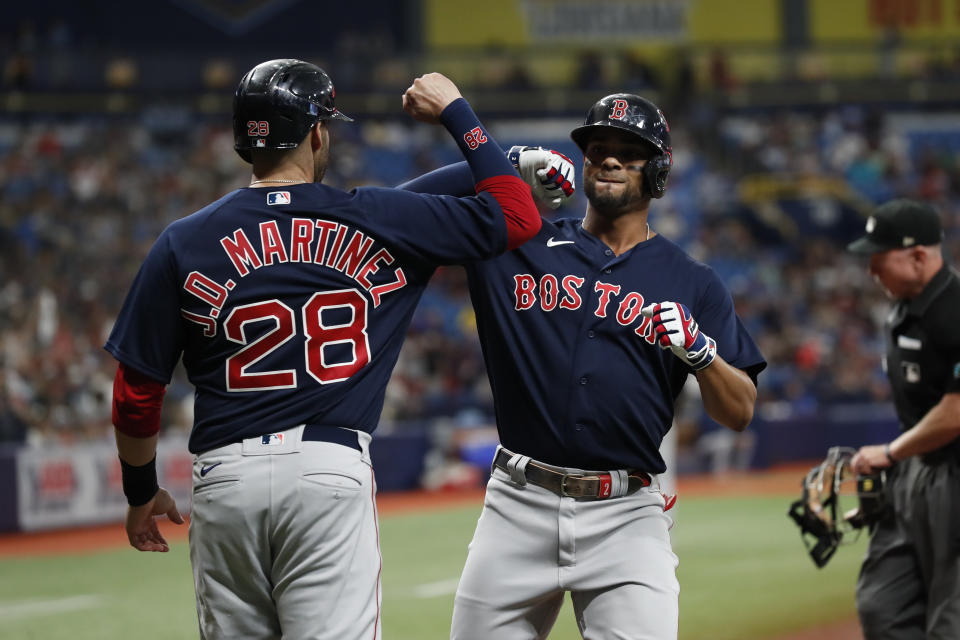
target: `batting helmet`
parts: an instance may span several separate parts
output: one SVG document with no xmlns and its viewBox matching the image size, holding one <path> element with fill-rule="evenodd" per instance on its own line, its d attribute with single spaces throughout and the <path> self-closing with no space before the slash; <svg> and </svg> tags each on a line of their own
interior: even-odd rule
<svg viewBox="0 0 960 640">
<path fill-rule="evenodd" d="M 634 94 L 619 93 L 606 96 L 593 105 L 586 117 L 584 124 L 571 132 L 571 137 L 581 150 L 585 152 L 592 135 L 604 127 L 613 127 L 630 133 L 638 137 L 655 151 L 655 155 L 649 159 L 643 169 L 645 187 L 653 198 L 661 198 L 664 194 L 668 175 L 672 166 L 672 149 L 668 124 L 663 114 L 655 104 Z"/>
<path fill-rule="evenodd" d="M 351 122 L 352 119 L 339 112 L 334 105 L 335 88 L 328 74 L 315 65 L 295 59 L 277 59 L 258 64 L 243 77 L 235 93 L 233 105 L 233 125 L 236 151 L 246 162 L 252 162 L 250 149 L 295 149 L 304 139 L 311 128 L 320 120 L 335 119 Z"/>
</svg>

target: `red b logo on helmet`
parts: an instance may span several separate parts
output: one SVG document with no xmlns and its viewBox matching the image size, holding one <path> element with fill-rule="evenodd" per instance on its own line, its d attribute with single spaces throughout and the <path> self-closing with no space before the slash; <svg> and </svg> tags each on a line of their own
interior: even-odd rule
<svg viewBox="0 0 960 640">
<path fill-rule="evenodd" d="M 617 99 L 613 101 L 613 108 L 609 118 L 613 119 L 622 120 L 626 114 L 626 111 L 628 104 L 625 100 L 621 99 Z"/>
</svg>

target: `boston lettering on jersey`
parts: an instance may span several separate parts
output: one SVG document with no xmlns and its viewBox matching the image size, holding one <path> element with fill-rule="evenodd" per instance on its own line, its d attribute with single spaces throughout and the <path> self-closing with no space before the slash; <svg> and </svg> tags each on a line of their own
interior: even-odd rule
<svg viewBox="0 0 960 640">
<path fill-rule="evenodd" d="M 402 267 L 393 268 L 391 281 L 375 285 L 369 279 L 396 260 L 387 248 L 376 249 L 374 238 L 358 230 L 337 222 L 322 219 L 304 218 L 290 218 L 288 228 L 282 232 L 276 219 L 259 223 L 259 237 L 252 242 L 243 228 L 238 228 L 218 240 L 240 279 L 258 269 L 291 262 L 308 263 L 334 269 L 353 279 L 370 294 L 374 307 L 379 306 L 383 296 L 403 287 L 408 283 Z M 230 293 L 237 284 L 232 278 L 220 283 L 198 271 L 191 271 L 187 277 L 182 288 L 213 307 L 208 317 L 180 309 L 183 317 L 204 327 L 204 336 L 211 337 L 216 336 L 216 321 Z"/>
<path fill-rule="evenodd" d="M 586 281 L 584 277 L 569 275 L 560 277 L 547 273 L 540 277 L 539 284 L 535 277 L 529 274 L 514 274 L 515 290 L 514 288 L 515 311 L 527 311 L 538 304 L 543 311 L 550 312 L 556 309 L 574 311 L 579 309 L 584 301 L 579 291 Z M 599 318 L 608 318 L 608 310 L 620 325 L 629 326 L 640 319 L 633 333 L 642 337 L 650 344 L 655 344 L 656 340 L 652 328 L 652 321 L 640 313 L 645 304 L 644 295 L 634 291 L 628 292 L 617 301 L 622 289 L 621 285 L 606 283 L 599 280 L 595 282 L 593 291 L 596 295 L 596 306 L 592 314 Z M 610 307 L 612 300 L 615 307 Z"/>
</svg>

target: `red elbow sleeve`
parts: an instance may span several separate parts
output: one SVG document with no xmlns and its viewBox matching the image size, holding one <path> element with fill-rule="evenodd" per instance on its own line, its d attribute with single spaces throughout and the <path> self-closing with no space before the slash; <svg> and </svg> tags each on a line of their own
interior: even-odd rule
<svg viewBox="0 0 960 640">
<path fill-rule="evenodd" d="M 112 422 L 120 432 L 132 437 L 147 438 L 159 432 L 161 409 L 166 386 L 121 363 L 118 367 L 113 388 Z"/>
<path fill-rule="evenodd" d="M 539 232 L 542 222 L 539 213 L 531 195 L 530 187 L 517 176 L 507 175 L 499 175 L 484 180 L 476 184 L 477 193 L 484 191 L 491 194 L 500 205 L 503 211 L 507 229 L 508 239 L 508 250 L 513 249 L 534 237 Z"/>
</svg>

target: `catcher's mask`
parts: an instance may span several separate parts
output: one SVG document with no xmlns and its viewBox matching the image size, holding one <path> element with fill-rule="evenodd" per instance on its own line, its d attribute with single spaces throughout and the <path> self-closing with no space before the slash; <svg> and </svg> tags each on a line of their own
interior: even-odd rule
<svg viewBox="0 0 960 640">
<path fill-rule="evenodd" d="M 848 544 L 856 541 L 863 527 L 870 525 L 882 518 L 887 507 L 883 492 L 886 475 L 884 471 L 869 475 L 855 475 L 849 464 L 856 450 L 844 447 L 831 447 L 824 462 L 812 468 L 803 479 L 801 499 L 791 504 L 788 514 L 801 529 L 801 537 L 818 569 L 825 566 L 840 544 Z M 857 504 L 846 511 L 841 502 L 855 499 Z M 856 492 L 849 488 L 856 479 Z"/>
</svg>

